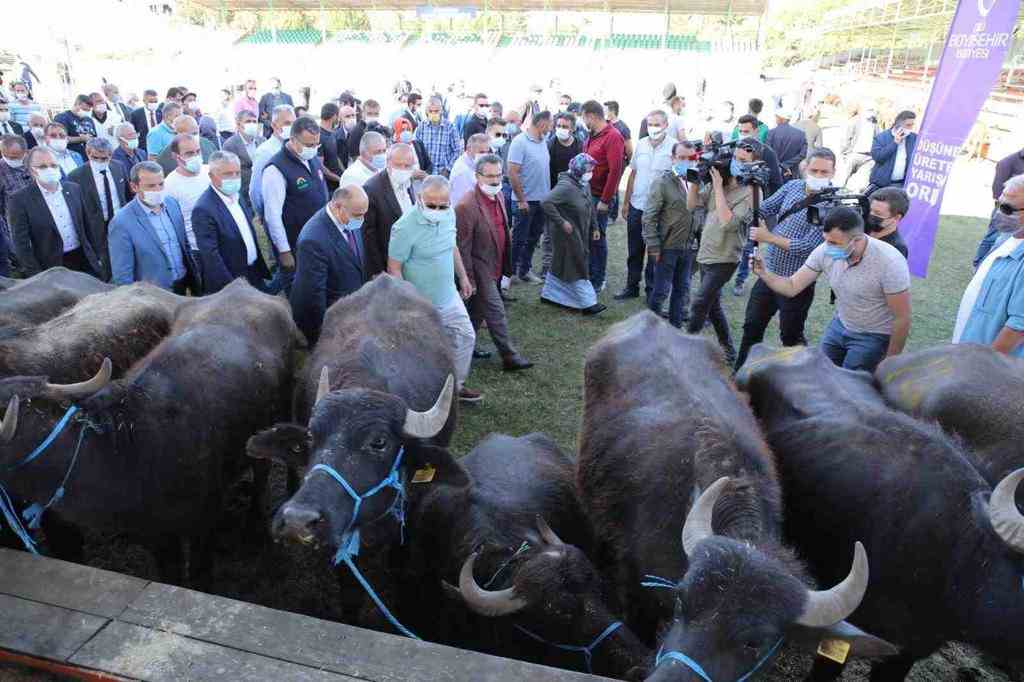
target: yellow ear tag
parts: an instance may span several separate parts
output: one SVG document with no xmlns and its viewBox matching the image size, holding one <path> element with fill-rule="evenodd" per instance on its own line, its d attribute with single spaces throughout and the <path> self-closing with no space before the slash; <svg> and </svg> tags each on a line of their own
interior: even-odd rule
<svg viewBox="0 0 1024 682">
<path fill-rule="evenodd" d="M 434 479 L 436 471 L 435 467 L 427 463 L 424 468 L 418 469 L 415 471 L 412 479 L 412 483 L 429 483 Z"/>
<path fill-rule="evenodd" d="M 840 664 L 845 663 L 851 647 L 850 643 L 843 640 L 826 638 L 821 641 L 817 650 L 817 654 Z"/>
</svg>

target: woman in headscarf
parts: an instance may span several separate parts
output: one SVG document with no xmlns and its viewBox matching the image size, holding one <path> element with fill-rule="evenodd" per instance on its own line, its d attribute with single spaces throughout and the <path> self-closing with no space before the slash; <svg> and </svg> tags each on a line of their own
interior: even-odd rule
<svg viewBox="0 0 1024 682">
<path fill-rule="evenodd" d="M 601 238 L 590 197 L 589 184 L 596 162 L 591 156 L 581 152 L 570 161 L 568 170 L 559 174 L 557 183 L 541 204 L 548 222 L 547 228 L 552 241 L 553 257 L 541 294 L 541 301 L 577 310 L 587 315 L 596 315 L 607 308 L 598 302 L 596 293 L 589 279 L 589 241 Z"/>
<path fill-rule="evenodd" d="M 413 128 L 412 124 L 407 120 L 403 118 L 397 118 L 394 125 L 393 142 L 400 142 L 410 144 L 415 149 L 417 160 L 417 171 L 414 175 L 414 180 L 421 180 L 428 175 L 433 174 L 433 165 L 428 153 L 423 142 L 414 139 Z"/>
</svg>

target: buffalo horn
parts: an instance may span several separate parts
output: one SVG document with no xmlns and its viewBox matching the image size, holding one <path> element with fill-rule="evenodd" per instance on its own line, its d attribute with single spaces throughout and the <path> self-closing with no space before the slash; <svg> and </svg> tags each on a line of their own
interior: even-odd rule
<svg viewBox="0 0 1024 682">
<path fill-rule="evenodd" d="M 325 365 L 322 369 L 318 385 L 315 403 L 314 404 L 318 403 L 320 400 L 330 392 L 329 375 L 328 367 Z"/>
<path fill-rule="evenodd" d="M 94 377 L 86 381 L 70 384 L 53 384 L 47 383 L 45 387 L 49 394 L 56 398 L 74 400 L 87 398 L 103 388 L 109 383 L 112 373 L 112 364 L 110 358 L 104 358 L 99 370 Z"/>
<path fill-rule="evenodd" d="M 489 617 L 495 617 L 509 615 L 519 611 L 527 606 L 527 602 L 516 596 L 514 588 L 492 591 L 485 590 L 479 586 L 475 580 L 473 572 L 474 564 L 478 555 L 474 552 L 466 560 L 460 572 L 459 581 L 459 590 L 468 607 L 477 614 Z"/>
<path fill-rule="evenodd" d="M 542 539 L 546 544 L 556 546 L 564 546 L 565 543 L 560 539 L 546 521 L 542 515 L 538 514 L 536 517 L 536 522 L 538 530 Z"/>
<path fill-rule="evenodd" d="M 1008 547 L 1019 553 L 1024 553 L 1024 517 L 1016 506 L 1015 497 L 1018 486 L 1024 478 L 1024 467 L 1011 473 L 1001 480 L 991 495 L 989 505 L 989 511 L 990 521 L 994 530 Z"/>
<path fill-rule="evenodd" d="M 434 405 L 427 411 L 422 413 L 407 409 L 404 430 L 405 434 L 413 438 L 426 439 L 431 438 L 440 432 L 447 421 L 453 396 L 454 382 L 453 376 L 449 375 Z"/>
<path fill-rule="evenodd" d="M 713 535 L 712 522 L 713 509 L 717 500 L 729 481 L 729 477 L 722 477 L 705 490 L 696 501 L 687 516 L 682 532 L 681 538 L 684 551 L 688 557 L 699 542 Z"/>
<path fill-rule="evenodd" d="M 797 621 L 798 624 L 814 628 L 830 627 L 844 620 L 852 614 L 860 604 L 867 589 L 869 578 L 869 569 L 867 556 L 863 544 L 856 541 L 853 565 L 847 578 L 833 588 L 823 591 L 808 591 L 808 600 L 803 613 Z"/>
<path fill-rule="evenodd" d="M 17 428 L 19 409 L 19 397 L 15 395 L 10 398 L 3 418 L 0 422 L 0 443 L 8 443 L 12 441 Z"/>
</svg>

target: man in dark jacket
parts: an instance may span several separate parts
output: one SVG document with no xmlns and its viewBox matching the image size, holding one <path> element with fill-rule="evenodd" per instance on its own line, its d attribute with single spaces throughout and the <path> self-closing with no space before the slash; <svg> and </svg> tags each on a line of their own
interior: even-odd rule
<svg viewBox="0 0 1024 682">
<path fill-rule="evenodd" d="M 884 131 L 874 138 L 870 155 L 876 163 L 871 172 L 869 193 L 875 189 L 882 187 L 903 185 L 912 159 L 918 135 L 912 132 L 916 123 L 916 113 L 907 110 L 899 113 L 892 128 Z"/>
<path fill-rule="evenodd" d="M 780 108 L 775 114 L 777 126 L 768 133 L 766 143 L 776 154 L 783 173 L 783 180 L 787 181 L 799 177 L 799 165 L 807 156 L 807 140 L 804 132 L 790 125 L 791 113 Z"/>
<path fill-rule="evenodd" d="M 385 140 L 391 140 L 391 130 L 379 122 L 380 112 L 380 105 L 376 100 L 368 99 L 363 105 L 363 117 L 347 135 L 348 154 L 350 159 L 356 159 L 360 154 L 360 142 L 364 133 L 370 131 L 377 132 L 384 136 Z"/>
<path fill-rule="evenodd" d="M 388 148 L 386 169 L 368 179 L 363 186 L 368 198 L 368 204 L 363 231 L 365 249 L 364 260 L 368 279 L 386 270 L 391 229 L 395 222 L 415 206 L 415 196 L 412 189 L 411 180 L 415 165 L 415 152 L 409 144 L 397 143 Z"/>
<path fill-rule="evenodd" d="M 475 330 L 485 321 L 492 339 L 502 358 L 504 371 L 514 371 L 528 368 L 533 365 L 517 353 L 509 339 L 506 313 L 499 289 L 502 276 L 511 277 L 511 237 L 509 229 L 509 219 L 501 193 L 502 179 L 502 164 L 499 156 L 485 153 L 475 163 L 475 187 L 467 192 L 455 207 L 458 248 L 468 276 L 475 292 L 469 303 L 469 314 Z"/>
<path fill-rule="evenodd" d="M 355 184 L 334 191 L 330 202 L 307 222 L 299 236 L 297 246 L 297 269 L 290 297 L 293 317 L 298 327 L 306 336 L 311 347 L 317 342 L 326 310 L 339 299 L 359 289 L 367 280 L 363 257 L 364 250 L 362 227 L 369 204 L 364 189 Z"/>
<path fill-rule="evenodd" d="M 95 231 L 90 238 L 98 254 L 104 262 L 104 270 L 100 274 L 102 279 L 106 280 L 110 279 L 107 232 L 107 228 L 115 213 L 131 199 L 127 196 L 128 176 L 121 164 L 111 161 L 112 149 L 110 144 L 105 138 L 93 138 L 87 144 L 88 162 L 70 173 L 67 178 L 80 186 L 87 216 L 87 223 Z"/>
<path fill-rule="evenodd" d="M 259 250 L 256 234 L 252 224 L 252 213 L 242 202 L 241 160 L 230 151 L 217 151 L 211 156 L 209 166 L 210 187 L 200 196 L 192 210 L 191 224 L 196 239 L 204 277 L 204 293 L 215 293 L 237 278 L 243 277 L 256 288 L 262 289 L 265 281 L 270 278 L 270 272 Z"/>
</svg>

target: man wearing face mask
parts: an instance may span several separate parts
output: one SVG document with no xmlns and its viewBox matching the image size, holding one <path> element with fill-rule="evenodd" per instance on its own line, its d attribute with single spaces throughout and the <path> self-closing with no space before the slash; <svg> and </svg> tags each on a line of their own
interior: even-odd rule
<svg viewBox="0 0 1024 682">
<path fill-rule="evenodd" d="M 245 81 L 243 89 L 240 95 L 234 100 L 234 111 L 236 115 L 243 111 L 248 111 L 258 118 L 259 116 L 259 103 L 257 99 L 257 85 L 255 80 L 250 79 Z"/>
<path fill-rule="evenodd" d="M 974 343 L 987 345 L 999 352 L 1016 357 L 1024 357 L 1024 250 L 1024 175 L 1017 175 L 1006 180 L 997 205 L 998 214 L 992 222 L 999 236 L 993 249 L 985 256 L 964 292 L 959 308 L 952 340 L 955 343 Z"/>
<path fill-rule="evenodd" d="M 13 240 L 7 218 L 7 208 L 11 195 L 34 182 L 32 176 L 25 164 L 26 146 L 24 139 L 17 136 L 3 136 L 0 141 L 0 197 L 0 246 L 0 276 L 8 276 L 10 272 L 9 265 L 10 254 L 13 253 Z"/>
<path fill-rule="evenodd" d="M 500 280 L 511 275 L 511 237 L 509 229 L 509 217 L 501 197 L 502 164 L 498 155 L 485 153 L 476 158 L 475 185 L 455 206 L 458 248 L 475 294 L 469 301 L 469 314 L 475 330 L 486 320 L 488 331 L 501 357 L 504 371 L 515 371 L 529 368 L 533 365 L 517 353 L 509 338 L 507 317 L 500 292 Z M 475 353 L 476 357 L 488 357 L 491 353 Z"/>
<path fill-rule="evenodd" d="M 771 231 L 763 223 L 750 229 L 750 239 L 756 243 L 768 270 L 784 278 L 792 276 L 801 269 L 811 254 L 825 239 L 821 229 L 807 221 L 807 205 L 814 194 L 830 187 L 836 168 L 836 157 L 827 147 L 812 151 L 803 179 L 789 181 L 777 192 L 760 204 L 760 217 L 773 216 L 783 218 Z M 742 340 L 736 364 L 737 369 L 742 366 L 751 348 L 763 340 L 766 328 L 775 314 L 779 313 L 780 339 L 784 347 L 806 344 L 805 329 L 806 319 L 814 299 L 814 285 L 813 281 L 793 297 L 778 294 L 761 279 L 752 288 L 746 309 Z"/>
<path fill-rule="evenodd" d="M 339 120 L 340 110 L 339 106 L 331 101 L 321 106 L 320 121 L 321 142 L 318 151 L 318 156 L 323 165 L 325 178 L 329 192 L 331 193 L 338 188 L 341 174 L 343 170 L 338 157 L 338 148 L 336 134 Z"/>
<path fill-rule="evenodd" d="M 156 110 L 158 106 L 158 95 L 156 90 L 148 89 L 143 92 L 143 104 L 131 112 L 128 119 L 134 127 L 139 137 L 139 148 L 147 152 L 147 138 L 149 131 L 156 128 L 159 124 L 156 118 Z"/>
<path fill-rule="evenodd" d="M 243 277 L 256 288 L 262 289 L 270 274 L 259 250 L 251 213 L 240 200 L 242 188 L 242 172 L 240 159 L 229 151 L 217 151 L 210 159 L 208 175 L 210 187 L 199 197 L 192 210 L 191 223 L 198 247 L 198 256 L 204 277 L 204 294 L 216 293 L 237 278 Z"/>
<path fill-rule="evenodd" d="M 364 250 L 363 223 L 368 207 L 367 195 L 360 186 L 351 185 L 336 190 L 327 205 L 313 216 L 302 229 L 297 242 L 297 270 L 289 299 L 295 324 L 305 335 L 311 348 L 317 342 L 326 310 L 338 300 L 358 290 L 368 279 L 363 258 Z"/>
<path fill-rule="evenodd" d="M 442 326 L 449 337 L 454 356 L 456 378 L 460 401 L 474 403 L 483 399 L 480 393 L 467 388 L 464 384 L 469 375 L 475 341 L 475 330 L 464 303 L 474 294 L 473 286 L 464 267 L 457 245 L 456 217 L 449 200 L 449 183 L 444 177 L 430 176 L 424 180 L 422 191 L 415 208 L 397 221 L 393 226 L 388 245 L 387 271 L 392 276 L 409 281 L 419 293 L 431 301 L 440 315 Z M 459 287 L 454 286 L 458 277 Z"/>
<path fill-rule="evenodd" d="M 36 147 L 25 156 L 25 163 L 32 175 L 34 182 L 13 193 L 8 199 L 7 216 L 16 255 L 24 275 L 29 277 L 49 268 L 60 266 L 99 277 L 106 267 L 102 256 L 95 251 L 91 238 L 95 231 L 90 229 L 80 187 L 73 182 L 62 180 L 60 169 L 52 151 L 44 147 Z"/>
<path fill-rule="evenodd" d="M 97 136 L 109 140 L 113 145 L 115 138 L 113 130 L 123 121 L 116 107 L 111 107 L 110 105 L 101 93 L 96 92 L 89 95 L 92 105 L 90 118 L 97 133 Z"/>
<path fill-rule="evenodd" d="M 174 122 L 173 127 L 176 135 L 189 135 L 194 137 L 199 148 L 202 163 L 206 163 L 210 157 L 217 149 L 209 140 L 201 136 L 199 127 L 194 118 L 188 115 L 180 115 Z M 163 169 L 166 175 L 172 173 L 178 165 L 176 156 L 168 145 L 155 160 Z"/>
<path fill-rule="evenodd" d="M 263 132 L 264 136 L 269 137 L 272 133 L 272 112 L 278 107 L 282 105 L 294 106 L 292 98 L 289 94 L 282 91 L 280 78 L 274 77 L 269 80 L 269 91 L 262 96 L 258 104 L 258 111 L 259 119 L 263 124 Z"/>
<path fill-rule="evenodd" d="M 257 217 L 263 218 L 262 176 L 264 169 L 272 157 L 276 155 L 290 138 L 292 126 L 296 118 L 294 110 L 290 105 L 283 105 L 272 112 L 272 124 L 273 134 L 257 147 L 256 153 L 253 157 L 252 174 L 250 185 L 250 194 L 251 204 Z"/>
<path fill-rule="evenodd" d="M 210 180 L 208 169 L 204 167 L 199 145 L 194 134 L 180 134 L 173 139 L 169 148 L 175 159 L 176 167 L 166 178 L 164 188 L 166 195 L 175 199 L 181 210 L 188 242 L 193 250 L 198 250 L 197 242 L 192 227 L 192 210 L 199 198 L 210 186 Z"/>
<path fill-rule="evenodd" d="M 12 117 L 12 121 L 24 127 L 29 126 L 29 117 L 33 114 L 43 114 L 43 108 L 39 104 L 32 100 L 30 92 L 26 84 L 22 82 L 14 82 L 11 87 L 14 99 L 10 106 Z"/>
<path fill-rule="evenodd" d="M 236 155 L 239 159 L 241 167 L 241 190 L 239 194 L 239 200 L 244 208 L 250 215 L 255 216 L 255 212 L 250 198 L 253 169 L 253 162 L 257 149 L 265 141 L 259 134 L 259 127 L 256 115 L 244 109 L 235 116 L 236 132 L 224 142 L 223 149 Z"/>
<path fill-rule="evenodd" d="M 68 174 L 85 163 L 83 157 L 77 153 L 68 149 L 68 135 L 62 123 L 49 123 L 45 128 L 46 147 L 51 151 L 56 159 L 61 172 L 62 180 Z"/>
<path fill-rule="evenodd" d="M 340 166 L 343 172 L 347 168 L 351 160 L 349 153 L 348 139 L 357 124 L 357 119 L 355 110 L 353 106 L 343 103 L 339 105 L 339 123 L 334 135 L 336 148 Z"/>
<path fill-rule="evenodd" d="M 156 162 L 146 161 L 133 167 L 129 178 L 135 198 L 121 209 L 110 223 L 108 236 L 113 284 L 128 284 L 138 281 L 145 281 L 183 296 L 189 288 L 198 289 L 198 270 L 185 234 L 184 220 L 177 202 L 165 194 L 163 171 Z"/>
<path fill-rule="evenodd" d="M 115 130 L 117 144 L 111 159 L 121 164 L 123 173 L 126 177 L 132 167 L 137 163 L 147 160 L 148 155 L 140 146 L 140 137 L 131 123 L 121 123 Z"/>
<path fill-rule="evenodd" d="M 643 237 L 646 243 L 649 262 L 655 263 L 653 290 L 647 300 L 648 306 L 655 313 L 662 314 L 662 306 L 670 291 L 668 318 L 671 324 L 680 329 L 688 320 L 688 306 L 692 267 L 699 241 L 697 233 L 699 226 L 694 224 L 694 216 L 687 206 L 688 185 L 686 175 L 692 161 L 696 156 L 696 149 L 691 142 L 672 143 L 672 168 L 659 173 L 652 182 L 643 213 Z M 648 138 L 642 138 L 641 144 Z"/>
<path fill-rule="evenodd" d="M 327 204 L 328 195 L 322 166 L 316 154 L 320 143 L 320 127 L 311 117 L 303 116 L 295 120 L 287 143 L 269 162 L 262 175 L 262 194 L 265 202 L 264 210 L 267 232 L 279 256 L 280 282 L 286 295 L 290 293 L 291 283 L 294 274 L 295 262 L 292 251 L 302 228 L 314 214 Z"/>
<path fill-rule="evenodd" d="M 412 132 L 420 123 L 419 109 L 422 98 L 420 94 L 416 93 L 409 93 L 406 98 L 404 109 L 400 116 L 410 124 Z"/>
<path fill-rule="evenodd" d="M 996 228 L 996 221 L 1001 220 L 999 208 L 1000 200 L 1005 184 L 1010 178 L 1024 173 L 1024 149 L 1020 149 L 999 160 L 996 165 L 992 185 L 992 196 L 995 204 L 986 233 L 979 244 L 973 262 L 973 267 L 976 269 L 992 249 L 999 234 Z"/>
<path fill-rule="evenodd" d="M 146 138 L 147 142 L 146 149 L 150 160 L 156 161 L 160 155 L 167 147 L 176 134 L 174 124 L 181 115 L 182 109 L 180 104 L 172 102 L 164 105 L 163 116 L 161 123 L 154 128 L 150 128 Z"/>
<path fill-rule="evenodd" d="M 627 211 L 627 278 L 625 286 L 614 298 L 620 300 L 639 297 L 640 280 L 643 275 L 645 287 L 645 299 L 651 297 L 654 275 L 654 263 L 649 257 L 644 268 L 645 244 L 643 233 L 643 214 L 652 180 L 672 167 L 672 143 L 667 140 L 668 117 L 663 110 L 655 110 L 646 117 L 648 135 L 638 141 L 635 152 L 629 164 L 630 172 L 627 182 L 623 203 Z"/>
<path fill-rule="evenodd" d="M 428 175 L 433 174 L 433 164 L 428 155 L 425 145 L 421 142 L 414 139 L 414 134 L 411 125 L 403 117 L 398 117 L 395 123 L 392 142 L 397 143 L 410 144 L 413 148 L 416 155 L 416 168 L 413 175 L 414 181 L 421 181 Z"/>
<path fill-rule="evenodd" d="M 473 135 L 486 132 L 487 123 L 491 117 L 491 109 L 488 96 L 482 93 L 477 93 L 474 98 L 472 115 L 466 122 L 463 128 L 462 133 L 464 143 L 468 143 L 469 138 Z"/>
<path fill-rule="evenodd" d="M 606 234 L 610 208 L 613 198 L 617 193 L 624 165 L 624 141 L 618 131 L 606 121 L 603 106 L 597 101 L 591 100 L 583 104 L 582 111 L 584 123 L 590 134 L 584 147 L 584 152 L 591 156 L 596 162 L 590 185 L 592 200 L 596 209 L 600 238 L 590 242 L 590 277 L 595 290 L 599 292 L 603 291 L 606 282 L 607 250 Z"/>
<path fill-rule="evenodd" d="M 372 278 L 387 268 L 387 252 L 393 224 L 404 215 L 411 213 L 415 207 L 415 196 L 412 189 L 412 179 L 415 171 L 416 157 L 412 147 L 404 143 L 396 143 L 386 151 L 386 169 L 372 177 L 363 185 L 368 198 L 368 206 L 363 227 L 363 242 L 365 246 L 364 260 L 367 278 Z"/>
<path fill-rule="evenodd" d="M 450 197 L 453 205 L 457 205 L 464 195 L 473 189 L 476 184 L 476 162 L 478 158 L 490 153 L 490 141 L 486 133 L 478 133 L 469 137 L 466 143 L 466 149 L 454 166 L 450 175 Z"/>
<path fill-rule="evenodd" d="M 104 262 L 104 270 L 101 274 L 103 280 L 110 280 L 108 250 L 108 226 L 114 215 L 127 201 L 127 174 L 121 164 L 111 162 L 113 151 L 109 142 L 102 138 L 94 138 L 87 143 L 86 152 L 89 159 L 88 163 L 69 174 L 69 180 L 78 184 L 81 188 L 89 225 L 94 231 L 91 236 L 91 241 Z"/>
<path fill-rule="evenodd" d="M 902 353 L 911 326 L 910 277 L 907 262 L 894 247 L 864 234 L 863 220 L 859 211 L 848 207 L 837 207 L 828 212 L 821 227 L 824 239 L 795 274 L 784 277 L 769 271 L 759 257 L 754 258 L 753 270 L 772 291 L 787 297 L 796 297 L 825 273 L 836 297 L 836 312 L 821 340 L 821 349 L 836 365 L 847 369 L 872 372 L 883 359 Z"/>
<path fill-rule="evenodd" d="M 362 138 L 367 132 L 376 132 L 386 140 L 391 137 L 391 130 L 380 122 L 380 104 L 375 100 L 369 99 L 363 104 L 362 113 L 362 119 L 358 121 L 353 129 L 347 136 L 348 149 L 350 158 L 359 157 Z"/>
<path fill-rule="evenodd" d="M 373 131 L 361 135 L 357 158 L 346 169 L 340 179 L 339 186 L 344 187 L 352 185 L 360 186 L 386 167 L 387 159 L 387 143 L 382 134 Z"/>
<path fill-rule="evenodd" d="M 29 120 L 29 127 L 23 134 L 28 150 L 46 143 L 45 136 L 45 129 L 48 123 L 47 119 L 44 115 L 35 113 L 30 115 Z"/>
<path fill-rule="evenodd" d="M 10 105 L 5 101 L 0 98 L 0 136 L 18 135 L 21 136 L 25 132 L 22 126 L 12 120 L 10 109 Z"/>
<path fill-rule="evenodd" d="M 908 212 L 910 203 L 908 195 L 901 188 L 890 187 L 879 190 L 872 194 L 870 204 L 870 211 L 866 228 L 869 235 L 887 243 L 896 248 L 906 259 L 908 256 L 908 247 L 898 231 L 899 224 Z"/>
<path fill-rule="evenodd" d="M 98 135 L 91 115 L 93 106 L 90 97 L 86 95 L 77 95 L 72 108 L 61 113 L 54 117 L 54 122 L 62 124 L 68 133 L 68 149 L 82 157 L 85 153 L 85 143 L 90 139 Z"/>
<path fill-rule="evenodd" d="M 457 132 L 450 122 L 443 118 L 443 104 L 440 97 L 435 96 L 430 98 L 426 108 L 427 118 L 415 129 L 415 139 L 423 143 L 434 165 L 435 174 L 447 175 L 461 151 Z"/>
</svg>

